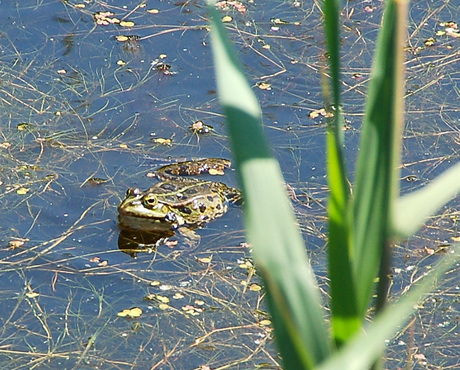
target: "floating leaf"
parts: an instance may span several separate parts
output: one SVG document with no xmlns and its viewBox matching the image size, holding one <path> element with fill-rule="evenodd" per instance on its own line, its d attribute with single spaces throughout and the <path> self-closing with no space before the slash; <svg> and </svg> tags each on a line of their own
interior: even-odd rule
<svg viewBox="0 0 460 370">
<path fill-rule="evenodd" d="M 258 89 L 265 90 L 271 90 L 271 86 L 273 86 L 269 83 L 262 82 L 257 84 L 257 86 L 260 88 Z"/>
<path fill-rule="evenodd" d="M 155 299 L 161 302 L 162 303 L 169 303 L 170 301 L 170 299 L 168 297 L 160 295 L 155 295 Z"/>
<path fill-rule="evenodd" d="M 245 261 L 245 262 L 239 264 L 239 268 L 246 269 L 248 269 L 253 268 L 253 264 L 249 261 Z"/>
<path fill-rule="evenodd" d="M 25 297 L 31 298 L 35 298 L 39 296 L 39 293 L 33 292 L 29 292 L 25 294 L 27 296 Z"/>
<path fill-rule="evenodd" d="M 33 124 L 24 122 L 25 123 L 19 123 L 17 126 L 17 130 L 20 131 L 24 131 L 29 130 L 35 126 Z"/>
<path fill-rule="evenodd" d="M 203 121 L 199 120 L 195 122 L 190 126 L 190 130 L 195 133 L 200 134 L 205 134 L 210 133 L 213 129 L 213 127 L 208 125 L 205 125 Z"/>
<path fill-rule="evenodd" d="M 212 255 L 208 257 L 197 258 L 198 261 L 205 264 L 209 264 L 212 260 Z"/>
<path fill-rule="evenodd" d="M 267 326 L 271 325 L 271 321 L 267 319 L 263 320 L 262 320 L 258 323 L 260 324 L 258 325 Z"/>
<path fill-rule="evenodd" d="M 239 1 L 230 0 L 226 0 L 224 1 L 219 1 L 215 3 L 216 8 L 219 9 L 229 9 L 230 7 L 234 7 L 236 10 L 242 14 L 246 12 L 246 6 L 242 3 Z"/>
<path fill-rule="evenodd" d="M 436 42 L 436 39 L 432 37 L 428 38 L 428 39 L 424 41 L 424 45 L 428 47 L 429 47 L 433 46 Z"/>
<path fill-rule="evenodd" d="M 125 309 L 117 314 L 117 316 L 122 317 L 136 318 L 141 316 L 143 312 L 141 308 L 135 307 L 134 307 L 130 309 Z"/>
<path fill-rule="evenodd" d="M 88 179 L 87 183 L 90 185 L 100 185 L 107 182 L 108 180 L 103 178 L 93 177 L 89 179 Z"/>
<path fill-rule="evenodd" d="M 157 9 L 150 9 L 146 11 L 148 12 L 146 13 L 154 14 L 158 14 L 159 12 L 159 10 Z"/>
<path fill-rule="evenodd" d="M 261 290 L 263 288 L 258 284 L 254 283 L 249 286 L 249 290 L 254 291 L 256 292 Z"/>
<path fill-rule="evenodd" d="M 286 25 L 290 23 L 290 22 L 282 20 L 279 18 L 272 18 L 271 21 L 273 24 L 278 25 Z"/>
<path fill-rule="evenodd" d="M 194 316 L 198 315 L 204 311 L 204 309 L 200 307 L 196 307 L 192 305 L 186 305 L 182 307 L 182 310 L 189 314 Z"/>
<path fill-rule="evenodd" d="M 24 187 L 20 187 L 22 188 L 17 189 L 16 193 L 19 195 L 23 195 L 27 194 L 30 190 L 30 189 Z"/>
<path fill-rule="evenodd" d="M 93 15 L 93 17 L 97 25 L 101 25 L 106 26 L 110 24 L 116 24 L 120 23 L 120 19 L 113 17 L 112 16 L 116 14 L 112 12 L 98 12 Z"/>
<path fill-rule="evenodd" d="M 149 140 L 153 143 L 158 144 L 169 146 L 173 145 L 172 144 L 172 139 L 162 138 L 152 138 Z"/>
<path fill-rule="evenodd" d="M 120 21 L 119 25 L 123 27 L 132 27 L 136 24 L 134 22 L 130 21 Z"/>
<path fill-rule="evenodd" d="M 224 23 L 228 23 L 232 21 L 234 19 L 231 16 L 227 15 L 223 17 L 222 18 L 222 22 Z"/>
<path fill-rule="evenodd" d="M 311 111 L 309 115 L 309 118 L 313 119 L 318 117 L 321 116 L 325 117 L 326 118 L 331 118 L 333 117 L 333 113 L 329 112 L 325 112 L 327 111 L 323 108 L 320 109 Z"/>
<path fill-rule="evenodd" d="M 162 73 L 167 76 L 176 74 L 178 73 L 171 70 L 171 65 L 161 62 L 155 66 L 156 70 Z"/>
<path fill-rule="evenodd" d="M 9 244 L 9 248 L 14 250 L 15 249 L 21 247 L 25 244 L 25 242 L 29 240 L 30 239 L 17 239 L 13 240 L 10 240 L 8 244 Z"/>
</svg>

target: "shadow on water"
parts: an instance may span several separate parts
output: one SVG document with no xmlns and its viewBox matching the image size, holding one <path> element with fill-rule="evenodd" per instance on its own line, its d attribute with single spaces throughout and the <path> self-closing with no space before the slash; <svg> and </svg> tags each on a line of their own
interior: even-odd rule
<svg viewBox="0 0 460 370">
<path fill-rule="evenodd" d="M 165 235 L 119 231 L 116 209 L 128 187 L 147 189 L 153 184 L 148 174 L 158 166 L 190 158 L 231 157 L 215 90 L 205 11 L 200 2 L 124 2 L 122 7 L 99 1 L 64 2 L 27 0 L 0 3 L 2 31 L 0 38 L 0 200 L 2 207 L 0 237 L 0 310 L 2 321 L 0 340 L 0 363 L 2 368 L 206 368 L 276 368 L 280 366 L 263 299 L 264 295 L 242 228 L 241 207 L 233 207 L 227 214 L 195 231 L 200 239 L 191 246 L 188 235 Z M 263 109 L 265 128 L 282 167 L 320 285 L 327 296 L 325 253 L 325 210 L 327 191 L 324 166 L 324 120 L 319 75 L 325 61 L 320 11 L 315 3 L 293 1 L 262 3 L 243 2 L 222 10 L 233 18 L 228 26 Z M 452 2 L 418 2 L 412 5 L 407 53 L 407 124 L 405 136 L 402 188 L 406 192 L 427 182 L 458 159 L 459 130 L 458 77 L 459 43 L 454 22 L 457 9 Z M 409 358 L 416 368 L 458 368 L 458 268 L 447 275 L 446 283 L 426 299 L 411 322 L 388 346 L 389 368 L 401 368 Z M 358 1 L 345 4 L 343 32 L 344 110 L 346 121 L 347 152 L 352 163 L 355 157 L 372 52 L 383 5 Z M 398 296 L 428 270 L 438 255 L 447 252 L 449 241 L 458 240 L 458 200 L 448 205 L 413 239 L 395 247 L 392 294 Z M 224 177 L 229 186 L 237 185 L 231 172 Z"/>
</svg>

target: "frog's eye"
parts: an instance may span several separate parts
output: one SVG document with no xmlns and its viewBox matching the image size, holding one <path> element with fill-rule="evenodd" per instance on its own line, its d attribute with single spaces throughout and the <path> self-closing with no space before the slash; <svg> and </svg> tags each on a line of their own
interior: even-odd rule
<svg viewBox="0 0 460 370">
<path fill-rule="evenodd" d="M 153 194 L 152 195 L 151 193 L 144 196 L 143 201 L 146 206 L 150 206 L 151 207 L 155 205 L 156 205 L 157 201 L 157 197 Z"/>
</svg>

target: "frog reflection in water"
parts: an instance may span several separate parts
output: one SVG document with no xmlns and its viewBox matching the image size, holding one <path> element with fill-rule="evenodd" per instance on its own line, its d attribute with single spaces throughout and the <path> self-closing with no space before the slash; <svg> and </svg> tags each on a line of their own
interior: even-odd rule
<svg viewBox="0 0 460 370">
<path fill-rule="evenodd" d="M 203 160 L 182 162 L 175 164 L 164 166 L 155 171 L 156 175 L 161 181 L 146 191 L 138 189 L 129 189 L 125 198 L 118 207 L 120 225 L 122 229 L 127 229 L 132 231 L 151 232 L 170 237 L 178 227 L 185 227 L 192 229 L 219 217 L 227 211 L 229 202 L 236 203 L 242 198 L 239 190 L 229 187 L 223 183 L 219 182 L 180 177 L 206 173 L 215 174 L 222 174 L 225 168 L 230 167 L 230 161 L 223 159 L 212 158 Z"/>
</svg>

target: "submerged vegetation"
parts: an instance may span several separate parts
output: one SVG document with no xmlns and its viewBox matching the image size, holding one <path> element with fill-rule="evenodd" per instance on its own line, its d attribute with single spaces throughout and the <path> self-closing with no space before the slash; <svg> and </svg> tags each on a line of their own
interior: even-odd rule
<svg viewBox="0 0 460 370">
<path fill-rule="evenodd" d="M 236 55 L 214 8 L 214 1 L 209 0 L 213 26 L 212 37 L 219 98 L 228 123 L 232 146 L 245 199 L 245 216 L 248 239 L 252 244 L 256 265 L 263 278 L 278 345 L 286 369 L 353 369 L 382 368 L 380 357 L 385 347 L 385 341 L 394 336 L 436 281 L 457 265 L 460 258 L 460 245 L 449 246 L 451 253 L 446 256 L 397 301 L 387 307 L 392 243 L 411 236 L 427 218 L 460 192 L 460 162 L 454 165 L 423 188 L 403 196 L 399 192 L 404 104 L 404 53 L 408 2 L 387 0 L 379 34 L 366 102 L 354 190 L 350 189 L 344 151 L 343 116 L 341 100 L 339 0 L 324 1 L 325 30 L 329 56 L 330 86 L 328 80 L 323 83 L 326 111 L 329 115 L 326 135 L 327 149 L 326 167 L 330 193 L 328 203 L 328 269 L 331 307 L 330 320 L 326 320 L 320 293 L 287 197 L 279 164 L 272 155 L 262 128 L 262 115 L 257 99 L 246 81 Z M 372 321 L 362 331 L 371 301 L 374 312 Z"/>
<path fill-rule="evenodd" d="M 278 368 L 282 365 L 273 338 L 266 294 L 241 225 L 240 206 L 194 231 L 202 240 L 190 248 L 184 235 L 178 235 L 156 248 L 122 249 L 127 241 L 117 225 L 117 208 L 128 188 L 150 189 L 154 181 L 150 176 L 159 167 L 184 160 L 214 157 L 231 159 L 223 116 L 215 93 L 208 14 L 203 2 L 154 2 L 125 1 L 121 7 L 102 1 L 28 0 L 1 4 L 0 67 L 0 165 L 1 237 L 0 260 L 2 333 L 0 337 L 0 363 L 2 368 L 79 368 L 83 367 L 158 368 L 187 366 L 191 368 Z M 323 15 L 316 3 L 293 1 L 277 2 L 221 1 L 217 5 L 264 111 L 264 128 L 285 176 L 288 192 L 324 302 L 330 293 L 326 260 L 327 198 L 329 190 L 325 176 L 325 122 L 334 114 L 323 104 L 320 77 L 328 56 L 323 41 Z M 407 117 L 401 171 L 403 193 L 420 188 L 458 159 L 457 139 L 458 97 L 454 87 L 458 79 L 455 67 L 459 54 L 454 19 L 457 9 L 449 2 L 436 5 L 427 1 L 413 5 L 407 49 Z M 407 358 L 431 366 L 457 367 L 458 345 L 455 340 L 458 275 L 452 269 L 444 285 L 428 296 L 413 319 L 388 346 L 389 368 L 403 367 Z M 370 58 L 382 11 L 380 4 L 371 6 L 366 2 L 347 3 L 343 28 L 343 130 L 347 145 L 346 156 L 353 164 L 369 74 Z M 392 296 L 399 297 L 433 266 L 438 257 L 452 252 L 450 243 L 458 237 L 458 203 L 454 201 L 412 238 L 393 247 L 396 256 L 390 282 Z M 231 187 L 238 186 L 231 170 L 223 181 Z M 255 143 L 249 135 L 240 141 L 250 149 Z M 283 218 L 275 225 L 263 225 L 268 230 L 288 221 Z M 272 198 L 263 204 L 283 206 Z"/>
</svg>

